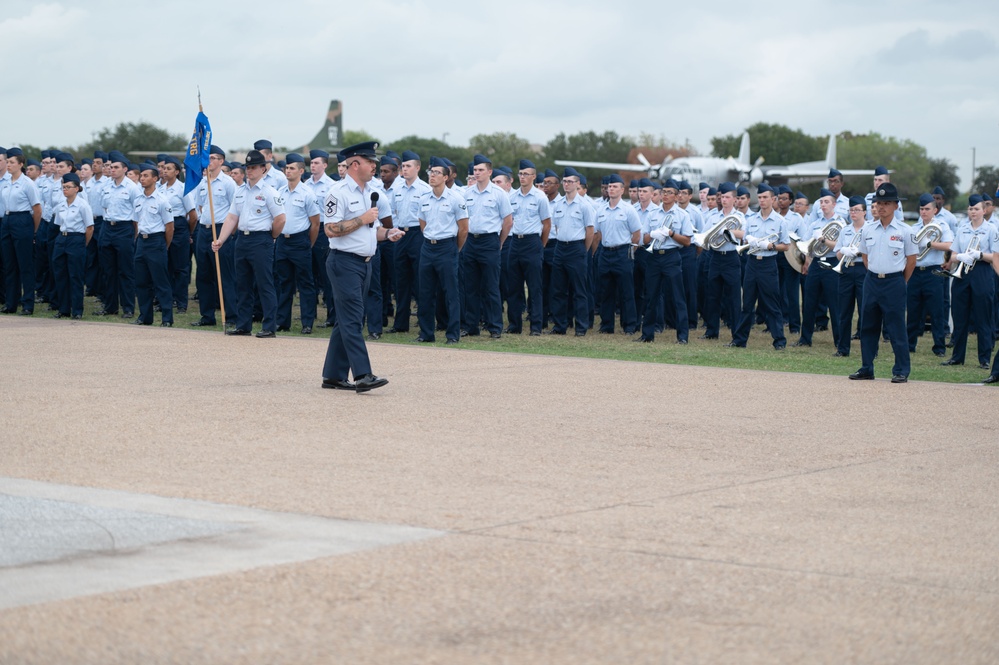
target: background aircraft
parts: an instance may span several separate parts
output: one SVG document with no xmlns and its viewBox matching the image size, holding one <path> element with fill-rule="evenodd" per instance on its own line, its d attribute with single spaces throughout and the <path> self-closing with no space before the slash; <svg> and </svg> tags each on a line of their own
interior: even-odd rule
<svg viewBox="0 0 999 665">
<path fill-rule="evenodd" d="M 602 169 L 610 171 L 628 171 L 645 173 L 648 177 L 663 181 L 668 178 L 687 181 L 696 187 L 699 182 L 707 182 L 713 187 L 724 181 L 756 185 L 764 181 L 771 184 L 787 182 L 794 185 L 826 180 L 830 168 L 836 167 L 836 150 L 835 135 L 830 136 L 825 160 L 781 166 L 765 166 L 762 155 L 753 163 L 749 163 L 750 149 L 750 140 L 748 132 L 743 132 L 739 154 L 736 158 L 695 157 L 667 158 L 659 165 L 652 165 L 640 152 L 637 156 L 640 164 L 628 164 L 555 160 L 556 165 Z M 873 176 L 873 170 L 855 170 L 841 170 L 844 176 Z"/>
</svg>

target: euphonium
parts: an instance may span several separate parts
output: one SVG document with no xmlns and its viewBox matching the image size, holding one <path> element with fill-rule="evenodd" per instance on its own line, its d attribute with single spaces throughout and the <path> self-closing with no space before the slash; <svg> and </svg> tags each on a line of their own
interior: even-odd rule
<svg viewBox="0 0 999 665">
<path fill-rule="evenodd" d="M 917 256 L 917 260 L 922 260 L 931 249 L 930 243 L 938 241 L 943 235 L 943 229 L 938 223 L 934 222 L 924 226 L 914 237 L 914 241 L 919 245 L 928 236 L 930 236 L 925 248 L 920 251 Z"/>
<path fill-rule="evenodd" d="M 703 233 L 696 233 L 690 238 L 693 243 L 706 249 L 718 249 L 730 241 L 723 232 L 739 229 L 741 226 L 741 217 L 734 215 L 728 215 L 715 224 L 712 228 Z"/>
<path fill-rule="evenodd" d="M 827 255 L 833 249 L 824 242 L 827 240 L 835 242 L 838 238 L 841 231 L 845 224 L 843 220 L 837 217 L 826 224 L 822 229 L 818 238 L 798 241 L 797 246 L 800 252 L 806 256 L 810 255 L 816 258 L 821 258 Z"/>
</svg>

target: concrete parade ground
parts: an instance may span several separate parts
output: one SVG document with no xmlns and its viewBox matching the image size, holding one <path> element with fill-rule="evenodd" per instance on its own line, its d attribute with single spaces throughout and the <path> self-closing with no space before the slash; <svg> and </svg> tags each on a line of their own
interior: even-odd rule
<svg viewBox="0 0 999 665">
<path fill-rule="evenodd" d="M 999 391 L 988 386 L 850 381 L 837 377 L 368 343 L 375 373 L 390 378 L 389 386 L 362 395 L 320 388 L 325 338 L 282 337 L 268 340 L 156 327 L 58 321 L 39 317 L 0 317 L 0 663 L 741 663 L 999 663 Z"/>
</svg>

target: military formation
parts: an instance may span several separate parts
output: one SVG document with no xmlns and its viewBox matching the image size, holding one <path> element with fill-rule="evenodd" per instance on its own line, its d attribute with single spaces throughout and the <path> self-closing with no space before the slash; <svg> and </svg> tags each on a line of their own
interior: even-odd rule
<svg viewBox="0 0 999 665">
<path fill-rule="evenodd" d="M 730 332 L 729 347 L 744 348 L 755 325 L 763 324 L 775 350 L 811 345 L 815 331 L 830 330 L 838 358 L 851 356 L 851 341 L 860 340 L 861 366 L 850 379 L 872 379 L 880 341 L 888 342 L 895 356 L 891 382 L 906 383 L 918 341 L 929 333 L 928 349 L 946 365 L 964 365 L 970 332 L 977 337 L 977 366 L 989 372 L 985 383 L 999 382 L 998 359 L 991 358 L 999 324 L 999 218 L 987 193 L 970 196 L 967 219 L 959 220 L 947 209 L 941 187 L 919 197 L 917 223 L 903 221 L 902 203 L 885 167 L 875 169 L 874 190 L 865 197 L 845 197 L 842 174 L 833 169 L 815 202 L 783 185 L 760 184 L 754 192 L 737 183 L 693 187 L 687 181 L 624 180 L 616 174 L 603 177 L 592 197 L 585 177 L 573 168 L 539 171 L 529 159 L 520 160 L 516 171 L 477 154 L 464 174 L 450 160 L 407 152 L 376 155 L 374 143 L 350 147 L 334 157 L 320 149 L 275 162 L 270 141 L 260 140 L 241 163 L 227 161 L 225 151 L 214 145 L 201 183 L 185 195 L 181 161 L 167 154 L 137 165 L 116 149 L 81 159 L 62 151 L 43 151 L 37 161 L 16 148 L 0 149 L 0 312 L 32 316 L 38 303 L 47 303 L 55 318 L 82 318 L 85 295 L 96 297 L 100 316 L 120 315 L 138 325 L 174 325 L 174 313 L 188 310 L 192 284 L 200 316 L 191 326 L 218 327 L 223 317 L 228 335 L 268 337 L 291 329 L 296 293 L 302 334 L 333 326 L 323 387 L 364 391 L 384 384 L 368 366 L 363 341 L 409 332 L 416 312 L 415 341 L 456 343 L 467 336 L 624 334 L 648 344 L 669 329 L 680 346 L 700 327 L 702 340 L 720 340 L 723 326 Z"/>
</svg>

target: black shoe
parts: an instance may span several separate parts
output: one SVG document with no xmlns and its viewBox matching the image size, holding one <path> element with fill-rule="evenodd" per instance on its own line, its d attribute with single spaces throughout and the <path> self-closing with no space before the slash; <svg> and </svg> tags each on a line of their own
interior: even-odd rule
<svg viewBox="0 0 999 665">
<path fill-rule="evenodd" d="M 654 338 L 650 338 L 643 335 L 631 341 L 641 343 L 652 343 Z"/>
<path fill-rule="evenodd" d="M 792 347 L 812 347 L 811 343 L 807 343 L 800 340 L 797 341 L 791 344 Z"/>
<path fill-rule="evenodd" d="M 217 326 L 217 321 L 211 320 L 205 318 L 201 318 L 200 320 L 188 324 L 193 327 L 213 327 Z"/>
<path fill-rule="evenodd" d="M 951 341 L 948 341 L 946 345 L 947 348 L 952 348 L 954 347 L 954 343 L 951 339 Z"/>
<path fill-rule="evenodd" d="M 528 335 L 532 337 L 537 336 L 541 336 L 541 332 L 539 331 L 531 331 Z"/>
<path fill-rule="evenodd" d="M 938 357 L 943 357 L 947 354 L 943 351 L 937 351 L 933 353 L 935 354 L 934 355 Z"/>
<path fill-rule="evenodd" d="M 32 316 L 33 314 L 33 310 L 24 310 L 22 309 L 19 313 L 19 315 L 24 316 Z"/>
<path fill-rule="evenodd" d="M 781 351 L 786 349 L 786 343 L 782 343 L 784 344 L 775 344 L 774 347 L 775 350 Z"/>
<path fill-rule="evenodd" d="M 630 329 L 632 330 L 626 330 L 625 329 L 624 334 L 628 336 L 633 335 L 638 331 L 634 329 Z"/>
<path fill-rule="evenodd" d="M 506 333 L 513 334 L 522 334 L 522 329 L 516 329 L 511 326 L 508 326 L 505 330 Z"/>
<path fill-rule="evenodd" d="M 109 312 L 102 308 L 94 311 L 93 314 L 95 316 L 99 316 L 101 317 L 116 314 L 116 312 Z M 14 313 L 12 311 L 8 313 Z"/>
<path fill-rule="evenodd" d="M 161 322 L 161 327 L 173 327 L 173 323 L 171 322 Z"/>
<path fill-rule="evenodd" d="M 5 314 L 14 314 L 16 310 L 8 308 L 3 308 L 5 309 L 0 310 L 0 313 Z"/>
<path fill-rule="evenodd" d="M 303 326 L 301 330 L 301 334 L 306 335 L 311 335 L 312 333 L 312 328 L 308 326 Z"/>
<path fill-rule="evenodd" d="M 848 376 L 850 380 L 872 380 L 875 378 L 873 373 L 864 371 L 859 369 L 858 371 Z"/>
<path fill-rule="evenodd" d="M 344 390 L 355 391 L 355 384 L 351 383 L 347 380 L 327 379 L 324 378 L 322 384 L 322 389 Z"/>
<path fill-rule="evenodd" d="M 435 340 L 433 340 L 427 339 L 421 336 L 418 336 L 415 340 L 416 342 L 421 343 L 434 343 Z"/>
<path fill-rule="evenodd" d="M 815 330 L 820 332 L 829 330 L 827 325 L 816 325 Z"/>
<path fill-rule="evenodd" d="M 131 318 L 135 316 L 134 311 L 126 311 L 128 312 L 123 311 L 121 315 L 121 318 L 126 319 Z"/>
<path fill-rule="evenodd" d="M 839 351 L 838 351 L 833 354 L 833 357 L 848 357 L 849 355 L 850 354 L 843 353 Z"/>
<path fill-rule="evenodd" d="M 958 361 L 953 358 L 947 360 L 940 363 L 943 366 L 951 366 L 964 365 L 963 361 Z"/>
<path fill-rule="evenodd" d="M 318 324 L 318 327 L 323 328 L 328 328 L 333 327 L 331 323 L 327 321 L 325 321 Z"/>
<path fill-rule="evenodd" d="M 376 341 L 380 339 L 381 337 L 381 333 L 371 333 L 365 338 L 369 341 Z"/>
<path fill-rule="evenodd" d="M 469 336 L 469 334 L 467 330 L 461 330 L 460 333 L 460 337 L 465 337 Z"/>
<path fill-rule="evenodd" d="M 598 332 L 600 334 L 606 334 L 610 335 L 614 334 L 614 331 L 612 330 L 599 329 Z"/>
<path fill-rule="evenodd" d="M 138 318 L 131 322 L 134 325 L 151 325 L 151 323 L 146 323 L 141 320 L 141 319 Z"/>
<path fill-rule="evenodd" d="M 700 340 L 716 340 L 718 339 L 718 335 L 709 335 L 705 333 L 697 338 Z"/>
<path fill-rule="evenodd" d="M 988 363 L 982 363 L 979 365 L 979 369 L 984 370 L 989 370 L 990 368 L 990 364 Z"/>
<path fill-rule="evenodd" d="M 175 308 L 175 312 L 179 314 L 186 314 L 187 309 L 185 308 L 181 308 L 177 307 L 179 308 Z"/>
<path fill-rule="evenodd" d="M 574 333 L 576 337 L 585 337 L 586 333 L 585 331 L 578 331 Z M 560 334 L 564 335 L 566 333 L 562 332 L 564 333 L 553 333 L 556 334 Z"/>
<path fill-rule="evenodd" d="M 276 337 L 275 331 L 271 330 L 262 330 L 254 335 L 258 338 L 272 338 Z"/>
<path fill-rule="evenodd" d="M 74 314 L 76 315 L 72 315 L 71 318 L 73 320 L 82 320 L 83 318 L 83 316 L 79 314 Z"/>
<path fill-rule="evenodd" d="M 992 384 L 999 383 L 999 375 L 991 375 L 983 380 L 983 384 Z"/>
<path fill-rule="evenodd" d="M 236 336 L 250 336 L 252 331 L 235 328 L 225 331 L 225 335 Z"/>
<path fill-rule="evenodd" d="M 892 380 L 891 378 L 891 383 L 907 383 L 907 377 L 903 375 L 893 375 Z"/>
<path fill-rule="evenodd" d="M 355 389 L 357 393 L 366 392 L 383 386 L 389 383 L 387 379 L 378 377 L 372 374 L 367 374 L 355 380 Z"/>
<path fill-rule="evenodd" d="M 446 345 L 454 345 L 459 343 L 459 339 L 447 339 L 446 341 Z"/>
<path fill-rule="evenodd" d="M 733 341 L 724 345 L 725 347 L 734 348 L 746 348 L 746 345 L 742 344 L 739 344 Z"/>
<path fill-rule="evenodd" d="M 291 329 L 290 328 L 289 326 L 277 326 L 276 331 L 279 332 L 287 332 Z"/>
<path fill-rule="evenodd" d="M 408 332 L 408 330 L 400 329 L 393 327 L 386 329 L 385 332 L 390 334 L 399 333 L 404 333 Z"/>
<path fill-rule="evenodd" d="M 497 332 L 494 332 L 490 333 L 490 338 L 493 339 L 500 339 L 501 337 L 501 333 Z"/>
<path fill-rule="evenodd" d="M 688 345 L 688 340 L 686 339 L 679 339 L 674 342 L 674 344 L 681 345 Z"/>
<path fill-rule="evenodd" d="M 66 317 L 68 317 L 68 315 L 64 315 L 58 312 L 52 315 L 53 320 L 54 319 L 60 319 Z"/>
</svg>

